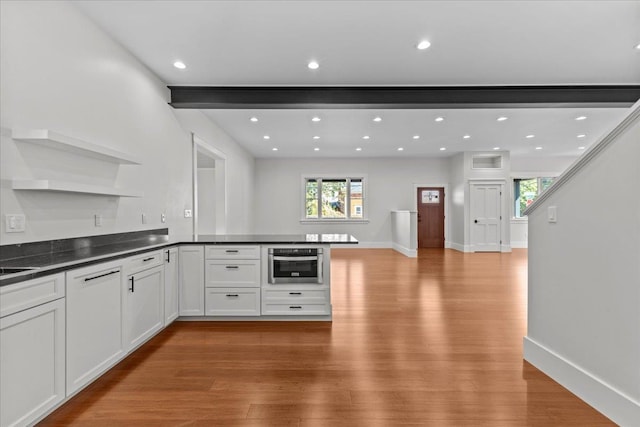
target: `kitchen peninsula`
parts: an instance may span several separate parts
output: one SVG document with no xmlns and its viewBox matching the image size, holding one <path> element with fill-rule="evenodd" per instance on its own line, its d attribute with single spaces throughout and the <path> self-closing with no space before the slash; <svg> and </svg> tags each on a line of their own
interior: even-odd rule
<svg viewBox="0 0 640 427">
<path fill-rule="evenodd" d="M 168 236 L 168 229 L 152 230 L 0 246 L 0 332 L 2 365 L 3 425 L 30 424 L 38 421 L 95 380 L 175 320 L 295 320 L 331 321 L 330 251 L 333 244 L 357 244 L 357 239 L 345 234 Z M 33 373 L 26 382 L 23 373 Z"/>
</svg>

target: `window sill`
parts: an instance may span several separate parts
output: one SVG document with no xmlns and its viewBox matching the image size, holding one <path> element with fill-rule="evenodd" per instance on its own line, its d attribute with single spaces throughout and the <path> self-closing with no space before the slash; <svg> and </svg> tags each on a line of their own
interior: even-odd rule
<svg viewBox="0 0 640 427">
<path fill-rule="evenodd" d="M 512 217 L 511 219 L 511 223 L 528 223 L 528 217 Z"/>
<path fill-rule="evenodd" d="M 334 224 L 332 223 L 341 224 L 345 223 L 358 224 L 368 224 L 370 220 L 366 219 L 301 219 L 300 222 L 302 224 Z"/>
</svg>

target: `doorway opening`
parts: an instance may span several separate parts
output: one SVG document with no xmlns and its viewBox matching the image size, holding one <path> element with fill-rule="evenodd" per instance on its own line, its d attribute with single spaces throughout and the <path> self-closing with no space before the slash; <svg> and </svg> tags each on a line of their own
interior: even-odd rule
<svg viewBox="0 0 640 427">
<path fill-rule="evenodd" d="M 193 235 L 220 234 L 226 233 L 226 157 L 223 153 L 208 145 L 204 140 L 193 134 L 193 157 L 192 161 L 193 179 Z"/>
<path fill-rule="evenodd" d="M 419 186 L 416 191 L 417 219 L 417 232 L 418 248 L 445 248 L 445 187 Z"/>
</svg>

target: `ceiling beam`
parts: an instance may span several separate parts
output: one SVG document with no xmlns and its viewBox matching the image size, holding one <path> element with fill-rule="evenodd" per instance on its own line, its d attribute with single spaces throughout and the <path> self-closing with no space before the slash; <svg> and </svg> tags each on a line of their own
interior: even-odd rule
<svg viewBox="0 0 640 427">
<path fill-rule="evenodd" d="M 178 109 L 452 109 L 475 108 L 576 108 L 629 107 L 640 98 L 640 85 L 565 85 L 561 86 L 303 86 L 230 86 L 226 87 L 194 86 L 169 86 L 171 93 L 171 106 Z"/>
</svg>

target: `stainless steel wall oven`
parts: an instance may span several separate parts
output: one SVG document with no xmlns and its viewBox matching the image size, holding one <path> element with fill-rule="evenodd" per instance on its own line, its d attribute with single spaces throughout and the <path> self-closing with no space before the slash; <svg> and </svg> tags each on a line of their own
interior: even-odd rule
<svg viewBox="0 0 640 427">
<path fill-rule="evenodd" d="M 273 284 L 323 284 L 323 248 L 268 248 L 268 268 L 269 274 L 268 283 Z"/>
</svg>

